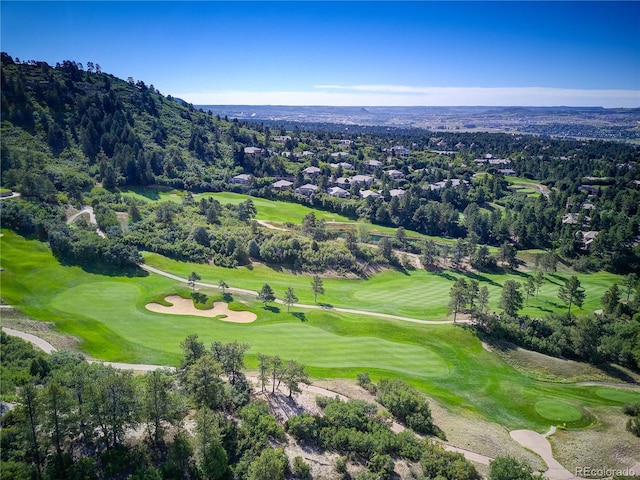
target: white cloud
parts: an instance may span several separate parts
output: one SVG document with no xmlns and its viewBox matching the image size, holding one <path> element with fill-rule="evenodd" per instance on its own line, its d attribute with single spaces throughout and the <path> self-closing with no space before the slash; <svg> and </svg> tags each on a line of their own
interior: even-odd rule
<svg viewBox="0 0 640 480">
<path fill-rule="evenodd" d="M 359 106 L 578 106 L 629 107 L 640 108 L 640 90 L 590 90 L 532 87 L 491 88 L 485 87 L 423 87 L 396 85 L 318 85 L 309 91 L 226 91 L 173 94 L 196 105 L 288 105 Z"/>
</svg>

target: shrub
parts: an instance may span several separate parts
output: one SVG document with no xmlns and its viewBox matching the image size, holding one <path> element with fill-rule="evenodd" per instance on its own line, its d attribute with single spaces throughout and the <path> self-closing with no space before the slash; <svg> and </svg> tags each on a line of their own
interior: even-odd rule
<svg viewBox="0 0 640 480">
<path fill-rule="evenodd" d="M 629 419 L 626 425 L 627 430 L 635 435 L 635 436 L 640 437 L 640 417 L 634 417 Z"/>
<path fill-rule="evenodd" d="M 374 394 L 376 393 L 376 386 L 371 380 L 368 372 L 357 373 L 357 381 L 358 385 L 368 391 L 369 393 Z"/>
<path fill-rule="evenodd" d="M 394 416 L 408 427 L 420 433 L 432 433 L 433 427 L 430 409 L 427 401 L 419 392 L 409 385 L 402 381 L 396 380 L 383 379 L 379 382 L 377 398 L 380 403 L 389 409 Z"/>
<path fill-rule="evenodd" d="M 341 456 L 336 460 L 335 465 L 335 469 L 337 473 L 343 474 L 343 475 L 347 473 L 347 467 L 346 458 Z"/>
<path fill-rule="evenodd" d="M 305 413 L 290 418 L 286 423 L 286 426 L 288 433 L 297 439 L 307 442 L 315 440 L 317 436 L 317 427 L 315 418 L 312 415 Z"/>
<path fill-rule="evenodd" d="M 368 463 L 367 467 L 369 471 L 377 475 L 377 478 L 381 480 L 386 480 L 391 478 L 393 474 L 394 468 L 394 463 L 390 455 L 384 454 L 375 454 Z"/>
<path fill-rule="evenodd" d="M 623 413 L 630 416 L 640 416 L 640 402 L 632 404 L 625 404 L 623 407 Z"/>
<path fill-rule="evenodd" d="M 306 479 L 310 476 L 311 469 L 310 465 L 303 460 L 301 456 L 296 456 L 293 461 L 292 472 L 294 476 L 300 479 Z"/>
</svg>

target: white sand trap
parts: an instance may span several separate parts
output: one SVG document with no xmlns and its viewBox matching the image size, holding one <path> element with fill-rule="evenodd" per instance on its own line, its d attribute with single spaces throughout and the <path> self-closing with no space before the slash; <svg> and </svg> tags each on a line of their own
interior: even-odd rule
<svg viewBox="0 0 640 480">
<path fill-rule="evenodd" d="M 225 316 L 219 320 L 230 322 L 239 323 L 251 323 L 257 319 L 257 315 L 251 312 L 245 311 L 235 311 L 229 310 L 227 302 L 214 302 L 213 309 L 203 310 L 195 308 L 191 299 L 186 299 L 176 295 L 165 296 L 166 301 L 172 304 L 171 306 L 166 306 L 155 303 L 150 303 L 145 306 L 148 310 L 158 313 L 177 315 L 193 315 L 212 318 L 212 317 Z"/>
</svg>

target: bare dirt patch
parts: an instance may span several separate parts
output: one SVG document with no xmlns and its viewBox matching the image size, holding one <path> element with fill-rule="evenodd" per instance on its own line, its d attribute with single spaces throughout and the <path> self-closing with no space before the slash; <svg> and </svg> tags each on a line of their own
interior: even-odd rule
<svg viewBox="0 0 640 480">
<path fill-rule="evenodd" d="M 78 350 L 79 340 L 72 336 L 60 333 L 55 331 L 53 322 L 34 321 L 16 309 L 11 307 L 1 308 L 0 315 L 2 326 L 17 330 L 34 335 L 45 340 L 52 345 L 58 350 Z"/>
<path fill-rule="evenodd" d="M 598 407 L 592 409 L 592 414 L 598 419 L 598 423 L 591 428 L 576 430 L 557 430 L 555 434 L 548 438 L 552 446 L 554 456 L 568 471 L 574 471 L 578 467 L 589 467 L 593 468 L 605 466 L 609 468 L 622 469 L 629 468 L 640 462 L 640 441 L 624 428 L 628 417 L 623 414 L 621 407 Z"/>
<path fill-rule="evenodd" d="M 229 309 L 227 303 L 223 302 L 214 302 L 212 309 L 205 310 L 197 309 L 193 304 L 192 299 L 185 299 L 176 295 L 171 295 L 164 298 L 167 302 L 173 304 L 170 306 L 166 306 L 155 303 L 148 303 L 145 307 L 152 312 L 176 315 L 191 315 L 211 318 L 220 317 L 219 320 L 236 323 L 249 323 L 253 322 L 257 319 L 257 315 L 252 312 L 244 311 L 234 311 Z"/>
<path fill-rule="evenodd" d="M 619 382 L 631 382 L 640 383 L 640 375 L 617 365 L 607 365 L 601 368 L 587 363 L 553 357 L 537 352 L 521 348 L 508 342 L 494 342 L 482 343 L 483 348 L 498 355 L 521 372 L 543 379 L 565 383 L 571 383 L 588 381 Z"/>
</svg>

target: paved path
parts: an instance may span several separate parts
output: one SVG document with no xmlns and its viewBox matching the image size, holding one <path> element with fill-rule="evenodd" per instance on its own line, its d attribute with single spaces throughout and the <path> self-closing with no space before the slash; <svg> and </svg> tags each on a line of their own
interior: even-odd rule
<svg viewBox="0 0 640 480">
<path fill-rule="evenodd" d="M 41 338 L 31 334 L 10 328 L 6 327 L 2 327 L 2 331 L 8 335 L 21 338 L 26 341 L 34 345 L 45 352 L 49 354 L 53 353 L 57 350 L 55 347 L 45 340 Z"/>
<path fill-rule="evenodd" d="M 516 430 L 510 432 L 510 436 L 516 441 L 526 448 L 532 451 L 540 456 L 548 466 L 548 470 L 543 474 L 550 480 L 586 480 L 576 476 L 564 468 L 553 456 L 551 445 L 545 436 L 530 430 Z"/>
<path fill-rule="evenodd" d="M 89 218 L 89 221 L 92 225 L 97 226 L 97 222 L 93 208 L 90 206 L 83 206 L 81 210 L 68 218 L 66 223 L 68 224 L 72 223 L 83 214 L 88 214 Z M 100 237 L 106 238 L 105 234 L 100 228 L 96 228 L 96 232 Z"/>
<path fill-rule="evenodd" d="M 6 327 L 1 328 L 8 335 L 18 337 L 31 343 L 49 354 L 58 350 L 48 342 L 34 335 L 24 332 Z M 117 369 L 144 372 L 162 369 L 167 369 L 174 370 L 174 367 L 144 364 L 133 364 L 114 362 L 106 362 L 94 360 L 89 360 L 90 363 L 101 363 Z M 336 392 L 313 385 L 299 384 L 300 388 L 305 391 L 315 394 L 333 398 L 337 397 L 344 401 L 348 401 L 349 398 Z M 468 459 L 486 465 L 488 465 L 492 458 L 445 444 L 442 446 L 447 450 L 462 453 Z M 405 427 L 393 421 L 392 430 L 397 433 L 404 430 Z M 251 377 L 247 379 L 257 384 L 257 378 Z"/>
<path fill-rule="evenodd" d="M 338 312 L 355 314 L 402 321 L 423 324 L 435 325 L 450 324 L 454 323 L 452 320 L 446 321 L 433 321 L 382 313 L 336 307 L 331 307 L 318 305 L 296 304 L 291 305 L 294 307 L 309 309 L 317 309 L 334 311 Z M 139 267 L 149 272 L 154 273 L 188 284 L 188 279 L 172 274 L 144 264 L 139 264 Z M 232 287 L 228 287 L 225 289 L 234 292 L 257 296 L 258 292 L 251 290 Z M 207 288 L 221 288 L 217 285 L 201 282 L 195 282 L 195 285 Z M 456 323 L 470 323 L 470 320 L 459 320 Z M 275 303 L 285 305 L 284 301 L 276 299 Z"/>
<path fill-rule="evenodd" d="M 12 192 L 11 194 L 7 195 L 0 196 L 0 200 L 17 198 L 21 196 L 21 194 L 17 192 Z"/>
<path fill-rule="evenodd" d="M 544 474 L 549 480 L 588 480 L 576 476 L 565 469 L 553 456 L 551 446 L 546 437 L 555 433 L 555 427 L 551 427 L 545 435 L 529 430 L 519 430 L 510 432 L 511 437 L 526 448 L 539 455 L 547 463 L 548 469 Z M 6 334 L 24 339 L 47 353 L 55 352 L 56 348 L 48 342 L 34 335 L 6 327 L 1 328 Z M 174 369 L 174 367 L 144 364 L 133 364 L 114 362 L 89 361 L 93 363 L 102 363 L 118 369 L 140 371 L 144 372 L 162 369 Z M 442 444 L 446 450 L 463 454 L 466 459 L 484 465 L 489 465 L 493 458 L 443 443 Z M 344 401 L 350 400 L 349 398 L 336 392 L 313 385 L 300 384 L 300 388 L 311 393 L 331 397 L 337 397 Z M 394 421 L 391 429 L 396 433 L 403 431 L 406 427 Z M 640 471 L 640 463 L 630 467 L 636 471 Z M 258 380 L 252 377 L 253 382 Z"/>
<path fill-rule="evenodd" d="M 262 226 L 266 227 L 264 228 L 280 231 L 288 232 L 291 230 L 286 228 L 280 227 L 278 227 L 264 220 L 256 220 L 256 222 Z"/>
</svg>

